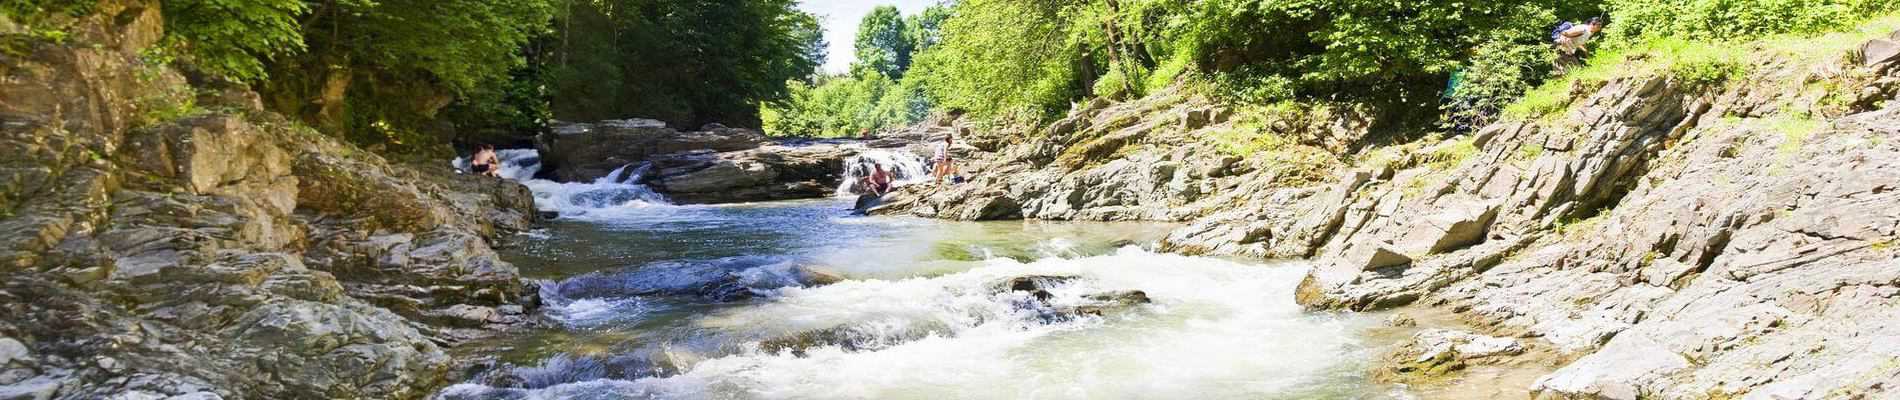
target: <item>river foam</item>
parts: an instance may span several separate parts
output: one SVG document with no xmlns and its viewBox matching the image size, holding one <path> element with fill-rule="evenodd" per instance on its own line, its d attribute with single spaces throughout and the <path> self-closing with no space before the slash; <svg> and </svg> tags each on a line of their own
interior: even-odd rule
<svg viewBox="0 0 1900 400">
<path fill-rule="evenodd" d="M 1217 259 L 1157 254 L 1131 247 L 1105 255 L 1067 258 L 1054 257 L 1025 262 L 1000 257 L 973 263 L 965 270 L 932 276 L 847 281 L 826 286 L 776 288 L 768 300 L 694 317 L 683 330 L 712 333 L 738 345 L 728 354 L 708 354 L 661 376 L 636 377 L 571 374 L 576 381 L 553 384 L 495 387 L 465 382 L 442 392 L 444 399 L 742 398 L 774 399 L 1103 398 L 1272 398 L 1361 397 L 1368 393 L 1361 373 L 1366 352 L 1356 333 L 1372 325 L 1361 316 L 1306 313 L 1291 301 L 1293 288 L 1304 272 L 1302 267 L 1249 265 Z M 1080 301 L 1085 294 L 1119 290 L 1143 290 L 1154 302 L 1125 312 L 1050 322 L 1021 306 L 1025 293 L 993 290 L 997 282 L 1025 275 L 1075 276 L 1079 279 L 1052 288 L 1055 304 Z M 823 343 L 797 352 L 760 348 L 757 340 L 813 331 L 845 332 L 851 343 Z M 547 362 L 572 364 L 573 360 L 557 357 Z"/>
<path fill-rule="evenodd" d="M 516 181 L 528 187 L 534 195 L 537 208 L 542 211 L 559 213 L 562 217 L 590 219 L 611 218 L 630 209 L 657 206 L 666 206 L 672 204 L 662 195 L 640 183 L 650 168 L 650 164 L 629 164 L 591 182 L 557 182 L 536 177 L 542 167 L 541 158 L 536 149 L 508 149 L 497 151 L 497 157 L 501 163 L 500 174 L 502 178 Z M 468 171 L 467 158 L 458 158 L 451 163 L 459 170 Z"/>
</svg>

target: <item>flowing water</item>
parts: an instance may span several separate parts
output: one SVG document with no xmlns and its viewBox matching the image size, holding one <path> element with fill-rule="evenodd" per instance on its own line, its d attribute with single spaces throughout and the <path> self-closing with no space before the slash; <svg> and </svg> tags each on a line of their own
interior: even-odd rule
<svg viewBox="0 0 1900 400">
<path fill-rule="evenodd" d="M 1378 325 L 1371 316 L 1303 312 L 1291 299 L 1305 266 L 1159 254 L 1144 250 L 1171 227 L 1157 224 L 1000 222 L 978 223 L 848 215 L 848 198 L 718 206 L 674 206 L 634 183 L 639 165 L 593 183 L 567 184 L 533 180 L 533 152 L 504 154 L 504 174 L 528 183 L 547 209 L 564 216 L 514 240 L 506 255 L 527 275 L 540 280 L 547 327 L 463 349 L 498 358 L 498 367 L 437 394 L 442 399 L 679 399 L 1364 398 L 1404 397 L 1391 386 L 1370 383 L 1363 375 L 1375 344 L 1366 333 Z M 1080 312 L 1128 290 L 1139 290 L 1152 302 Z M 1032 277 L 1043 293 L 1006 288 L 1017 277 Z M 909 172 L 904 159 L 865 158 Z"/>
</svg>

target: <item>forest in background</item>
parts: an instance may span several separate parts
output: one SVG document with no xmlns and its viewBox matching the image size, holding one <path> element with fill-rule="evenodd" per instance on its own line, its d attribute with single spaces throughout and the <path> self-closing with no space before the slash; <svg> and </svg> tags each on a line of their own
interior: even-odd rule
<svg viewBox="0 0 1900 400">
<path fill-rule="evenodd" d="M 166 0 L 167 38 L 144 61 L 179 65 L 198 79 L 246 84 L 261 92 L 268 107 L 383 153 L 438 157 L 453 144 L 521 144 L 556 119 L 658 118 L 685 129 L 712 122 L 763 129 L 781 136 L 840 136 L 914 123 L 933 113 L 956 113 L 999 124 L 1037 124 L 1088 98 L 1134 98 L 1176 85 L 1240 105 L 1345 104 L 1369 107 L 1414 124 L 1495 118 L 1502 114 L 1533 112 L 1562 94 L 1537 88 L 1551 75 L 1550 30 L 1560 21 L 1602 16 L 1610 22 L 1599 45 L 1604 50 L 1694 41 L 1706 50 L 1727 41 L 1838 28 L 1900 5 L 1900 0 L 1609 0 L 1601 2 L 1462 0 L 973 0 L 947 2 L 910 17 L 884 6 L 865 16 L 855 42 L 857 61 L 846 74 L 822 74 L 823 45 L 817 17 L 799 10 L 792 0 Z M 59 41 L 61 16 L 83 15 L 97 0 L 0 0 L 0 12 L 38 37 Z M 1679 65 L 1718 80 L 1734 69 L 1717 53 Z M 1445 89 L 1454 73 L 1461 82 L 1453 92 Z"/>
</svg>

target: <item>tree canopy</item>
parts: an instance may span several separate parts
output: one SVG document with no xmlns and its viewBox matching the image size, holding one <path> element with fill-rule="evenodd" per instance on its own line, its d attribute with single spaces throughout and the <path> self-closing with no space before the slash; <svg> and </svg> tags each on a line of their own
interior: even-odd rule
<svg viewBox="0 0 1900 400">
<path fill-rule="evenodd" d="M 855 42 L 855 54 L 858 65 L 894 79 L 899 79 L 911 63 L 912 53 L 915 49 L 914 39 L 908 32 L 906 22 L 897 7 L 887 5 L 876 7 L 861 20 Z"/>
</svg>

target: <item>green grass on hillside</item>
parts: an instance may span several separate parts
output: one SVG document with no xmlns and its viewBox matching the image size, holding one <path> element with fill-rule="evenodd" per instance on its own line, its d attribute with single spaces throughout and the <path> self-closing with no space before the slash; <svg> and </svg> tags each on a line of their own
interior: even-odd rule
<svg viewBox="0 0 1900 400">
<path fill-rule="evenodd" d="M 1746 42 L 1712 41 L 1695 41 L 1677 38 L 1658 38 L 1626 46 L 1614 46 L 1602 49 L 1590 61 L 1590 65 L 1544 83 L 1505 109 L 1506 117 L 1532 119 L 1550 116 L 1568 107 L 1574 99 L 1571 94 L 1574 86 L 1592 89 L 1614 79 L 1666 73 L 1699 90 L 1712 90 L 1729 81 L 1744 76 L 1749 72 L 1744 56 L 1764 52 L 1778 55 L 1798 63 L 1820 62 L 1831 56 L 1842 54 L 1869 39 L 1884 36 L 1900 29 L 1900 14 L 1891 14 L 1871 19 L 1851 30 L 1818 34 L 1783 34 Z"/>
</svg>

